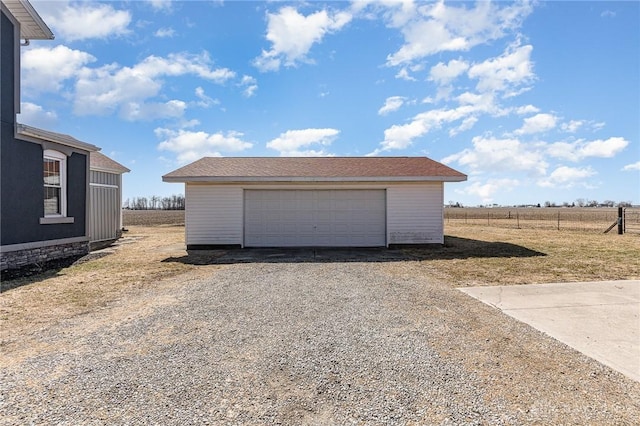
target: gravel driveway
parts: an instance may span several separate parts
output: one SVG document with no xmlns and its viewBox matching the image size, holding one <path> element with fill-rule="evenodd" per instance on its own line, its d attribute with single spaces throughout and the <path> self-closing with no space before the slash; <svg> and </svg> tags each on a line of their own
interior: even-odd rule
<svg viewBox="0 0 640 426">
<path fill-rule="evenodd" d="M 249 262 L 224 265 L 210 275 L 192 274 L 161 282 L 137 295 L 31 335 L 30 347 L 2 358 L 0 420 L 3 424 L 308 424 L 633 424 L 640 416 L 640 385 L 523 324 L 455 290 L 455 286 L 430 278 L 428 264 L 384 258 L 382 262 Z"/>
</svg>

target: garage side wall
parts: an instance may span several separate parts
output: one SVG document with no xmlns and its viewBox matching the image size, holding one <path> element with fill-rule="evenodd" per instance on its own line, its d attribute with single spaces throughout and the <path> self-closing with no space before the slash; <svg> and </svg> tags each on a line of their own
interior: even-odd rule
<svg viewBox="0 0 640 426">
<path fill-rule="evenodd" d="M 243 191 L 241 187 L 237 186 L 196 185 L 187 183 L 185 191 L 186 210 L 185 214 L 186 230 L 186 246 L 199 245 L 229 245 L 238 246 L 242 245 L 243 221 Z"/>
<path fill-rule="evenodd" d="M 433 182 L 422 184 L 391 185 L 387 189 L 387 222 L 388 244 L 444 244 L 443 225 L 443 182 Z"/>
</svg>

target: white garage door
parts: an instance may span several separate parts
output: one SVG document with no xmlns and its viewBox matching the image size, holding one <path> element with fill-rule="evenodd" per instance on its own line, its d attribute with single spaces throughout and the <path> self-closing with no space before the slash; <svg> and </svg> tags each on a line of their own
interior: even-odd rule
<svg viewBox="0 0 640 426">
<path fill-rule="evenodd" d="M 244 246 L 249 247 L 286 247 L 303 246 L 354 247 L 369 247 L 386 246 L 386 211 L 385 190 L 245 190 Z"/>
</svg>

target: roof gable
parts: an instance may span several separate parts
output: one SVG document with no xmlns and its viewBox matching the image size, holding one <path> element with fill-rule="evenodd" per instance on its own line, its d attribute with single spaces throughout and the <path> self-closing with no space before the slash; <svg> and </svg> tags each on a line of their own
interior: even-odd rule
<svg viewBox="0 0 640 426">
<path fill-rule="evenodd" d="M 443 164 L 425 157 L 221 157 L 205 157 L 163 176 L 164 182 L 213 182 L 246 181 L 465 181 L 467 176 Z"/>
</svg>

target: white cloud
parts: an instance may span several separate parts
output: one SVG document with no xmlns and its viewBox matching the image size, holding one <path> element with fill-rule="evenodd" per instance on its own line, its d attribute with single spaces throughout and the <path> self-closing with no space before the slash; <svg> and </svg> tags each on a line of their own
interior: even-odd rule
<svg viewBox="0 0 640 426">
<path fill-rule="evenodd" d="M 172 28 L 159 28 L 154 34 L 156 37 L 161 38 L 169 38 L 173 37 L 176 33 L 174 29 Z"/>
<path fill-rule="evenodd" d="M 534 147 L 529 146 L 516 139 L 498 139 L 491 137 L 476 136 L 472 140 L 473 148 L 469 148 L 445 158 L 441 161 L 446 164 L 455 162 L 461 166 L 470 168 L 472 172 L 478 173 L 489 172 L 502 172 L 507 171 L 516 172 L 524 172 L 535 175 L 545 175 L 548 165 L 544 158 L 543 152 Z"/>
<path fill-rule="evenodd" d="M 494 92 L 499 91 L 505 93 L 505 97 L 510 97 L 520 93 L 523 89 L 526 90 L 528 84 L 532 82 L 535 76 L 533 72 L 533 65 L 530 59 L 531 53 L 533 49 L 532 45 L 518 46 L 517 43 L 508 48 L 501 56 L 489 59 L 481 63 L 471 66 L 468 73 L 469 78 L 478 79 L 476 89 L 481 92 L 485 92 L 489 91 Z"/>
<path fill-rule="evenodd" d="M 22 76 L 22 85 L 25 91 L 48 92 L 57 92 L 61 90 L 64 80 L 75 78 L 82 68 L 89 63 L 96 61 L 96 58 L 88 53 L 78 50 L 71 49 L 63 45 L 59 45 L 52 48 L 44 47 L 31 48 L 23 51 L 21 59 Z"/>
<path fill-rule="evenodd" d="M 573 168 L 565 166 L 560 166 L 553 171 L 548 177 L 538 181 L 538 186 L 545 187 L 554 188 L 556 187 L 569 188 L 581 183 L 584 185 L 584 180 L 596 174 L 596 173 L 591 167 L 577 168 Z"/>
<path fill-rule="evenodd" d="M 279 151 L 281 156 L 327 156 L 332 155 L 325 150 L 335 139 L 340 132 L 339 130 L 328 128 L 311 128 L 299 130 L 291 130 L 281 133 L 279 137 L 274 139 L 267 143 L 266 147 Z M 319 146 L 320 149 L 308 149 L 312 146 Z"/>
<path fill-rule="evenodd" d="M 163 128 L 157 128 L 155 131 L 156 136 L 163 139 L 158 145 L 158 149 L 162 151 L 169 151 L 177 154 L 177 162 L 182 163 L 191 162 L 206 156 L 221 156 L 221 152 L 238 152 L 253 147 L 252 143 L 247 142 L 242 139 L 243 134 L 235 131 L 230 131 L 225 134 L 221 132 L 211 134 L 201 131 L 174 130 Z"/>
<path fill-rule="evenodd" d="M 21 111 L 17 118 L 20 123 L 26 124 L 37 127 L 47 128 L 55 125 L 58 117 L 55 111 L 49 111 L 45 110 L 39 105 L 28 102 L 21 102 Z"/>
<path fill-rule="evenodd" d="M 393 125 L 384 131 L 384 140 L 380 143 L 380 147 L 371 154 L 376 155 L 385 151 L 401 149 L 405 149 L 412 145 L 414 139 L 421 137 L 433 130 L 441 128 L 445 124 L 463 120 L 463 124 L 457 128 L 461 131 L 471 128 L 478 119 L 467 119 L 482 113 L 499 115 L 503 112 L 495 106 L 493 94 L 480 94 L 464 93 L 457 98 L 461 105 L 451 109 L 434 109 L 416 115 L 409 123 Z"/>
<path fill-rule="evenodd" d="M 409 63 L 442 51 L 466 51 L 477 45 L 503 37 L 509 31 L 518 28 L 525 17 L 531 12 L 532 8 L 528 1 L 520 2 L 503 7 L 495 3 L 483 2 L 477 2 L 474 8 L 469 9 L 465 6 L 448 6 L 441 2 L 416 5 L 411 2 L 382 4 L 390 6 L 391 10 L 387 15 L 389 27 L 399 28 L 404 37 L 404 45 L 396 52 L 387 57 L 387 65 L 394 66 Z"/>
<path fill-rule="evenodd" d="M 151 102 L 143 103 L 131 102 L 124 104 L 120 110 L 120 116 L 127 121 L 143 121 L 164 118 L 178 118 L 183 116 L 187 106 L 185 102 L 178 100 L 171 100 L 164 103 Z"/>
<path fill-rule="evenodd" d="M 521 115 L 536 113 L 540 111 L 540 109 L 534 106 L 529 104 L 530 105 L 522 106 L 518 107 L 514 110 L 516 114 Z"/>
<path fill-rule="evenodd" d="M 258 88 L 257 80 L 253 77 L 244 74 L 239 84 L 239 86 L 243 88 L 243 95 L 248 98 L 254 96 L 256 91 Z"/>
<path fill-rule="evenodd" d="M 384 105 L 378 110 L 378 115 L 385 115 L 391 112 L 396 111 L 404 104 L 405 98 L 401 96 L 394 96 L 386 98 Z"/>
<path fill-rule="evenodd" d="M 640 171 L 640 161 L 635 162 L 637 163 L 632 163 L 624 166 L 622 169 L 624 171 L 636 171 L 634 170 Z"/>
<path fill-rule="evenodd" d="M 139 63 L 132 67 L 121 67 L 116 64 L 107 65 L 96 69 L 83 68 L 78 74 L 75 97 L 74 108 L 75 113 L 79 115 L 97 114 L 101 115 L 110 113 L 120 108 L 126 111 L 137 108 L 147 100 L 158 95 L 163 85 L 162 77 L 192 74 L 215 83 L 221 84 L 234 77 L 235 73 L 225 68 L 213 68 L 207 52 L 198 55 L 182 54 L 170 54 L 165 58 L 154 56 L 149 56 Z M 157 112 L 164 113 L 167 109 L 156 108 Z M 149 108 L 149 113 L 155 109 Z M 151 115 L 145 115 L 149 120 Z"/>
<path fill-rule="evenodd" d="M 124 35 L 130 32 L 128 28 L 132 18 L 130 12 L 123 10 L 116 10 L 110 5 L 84 2 L 72 3 L 65 1 L 57 2 L 38 2 L 38 9 L 43 18 L 52 28 L 55 34 L 61 38 L 69 41 L 82 40 L 92 38 L 105 38 Z"/>
<path fill-rule="evenodd" d="M 574 161 L 580 161 L 587 157 L 610 158 L 614 156 L 623 150 L 629 145 L 628 141 L 620 137 L 612 137 L 605 140 L 600 140 L 586 141 L 582 139 L 572 142 L 558 142 L 550 144 L 547 149 L 548 154 L 553 157 Z"/>
<path fill-rule="evenodd" d="M 395 78 L 400 79 L 402 79 L 408 81 L 417 81 L 417 79 L 409 74 L 409 73 L 406 67 L 402 67 L 395 76 Z"/>
<path fill-rule="evenodd" d="M 219 105 L 220 101 L 216 99 L 214 99 L 205 94 L 205 92 L 203 88 L 198 86 L 195 90 L 195 94 L 198 99 L 197 105 L 204 108 L 207 108 L 213 105 Z"/>
<path fill-rule="evenodd" d="M 488 204 L 493 202 L 495 194 L 509 192 L 521 184 L 517 179 L 502 178 L 504 179 L 489 179 L 485 182 L 474 181 L 462 189 L 456 190 L 456 192 L 479 197 L 483 203 Z"/>
<path fill-rule="evenodd" d="M 585 124 L 585 122 L 581 120 L 571 120 L 567 123 L 562 123 L 561 128 L 564 131 L 571 133 L 575 133 L 581 127 Z"/>
<path fill-rule="evenodd" d="M 429 80 L 434 81 L 441 85 L 447 84 L 469 69 L 469 64 L 463 60 L 450 60 L 447 65 L 441 62 L 431 68 L 429 76 Z"/>
<path fill-rule="evenodd" d="M 557 117 L 551 114 L 540 113 L 534 116 L 526 118 L 524 120 L 523 126 L 519 129 L 513 133 L 520 135 L 527 134 L 539 133 L 547 131 L 555 128 L 557 121 Z"/>
<path fill-rule="evenodd" d="M 333 13 L 321 10 L 307 16 L 301 15 L 293 6 L 282 7 L 277 13 L 267 13 L 268 25 L 266 39 L 271 42 L 272 48 L 267 51 L 263 50 L 261 55 L 254 60 L 254 65 L 262 71 L 276 71 L 283 65 L 288 67 L 296 65 L 300 62 L 309 62 L 307 55 L 313 45 L 320 42 L 325 35 L 339 30 L 352 20 L 352 15 L 346 12 L 339 12 Z"/>
<path fill-rule="evenodd" d="M 171 11 L 172 9 L 172 0 L 145 0 L 152 8 L 158 11 Z"/>
<path fill-rule="evenodd" d="M 449 136 L 453 137 L 460 133 L 471 129 L 475 125 L 478 120 L 478 118 L 474 116 L 470 116 L 470 117 L 465 118 L 459 126 L 450 130 L 449 132 Z"/>
<path fill-rule="evenodd" d="M 613 18 L 616 16 L 616 12 L 609 10 L 604 10 L 600 15 L 601 17 L 606 18 Z"/>
</svg>

